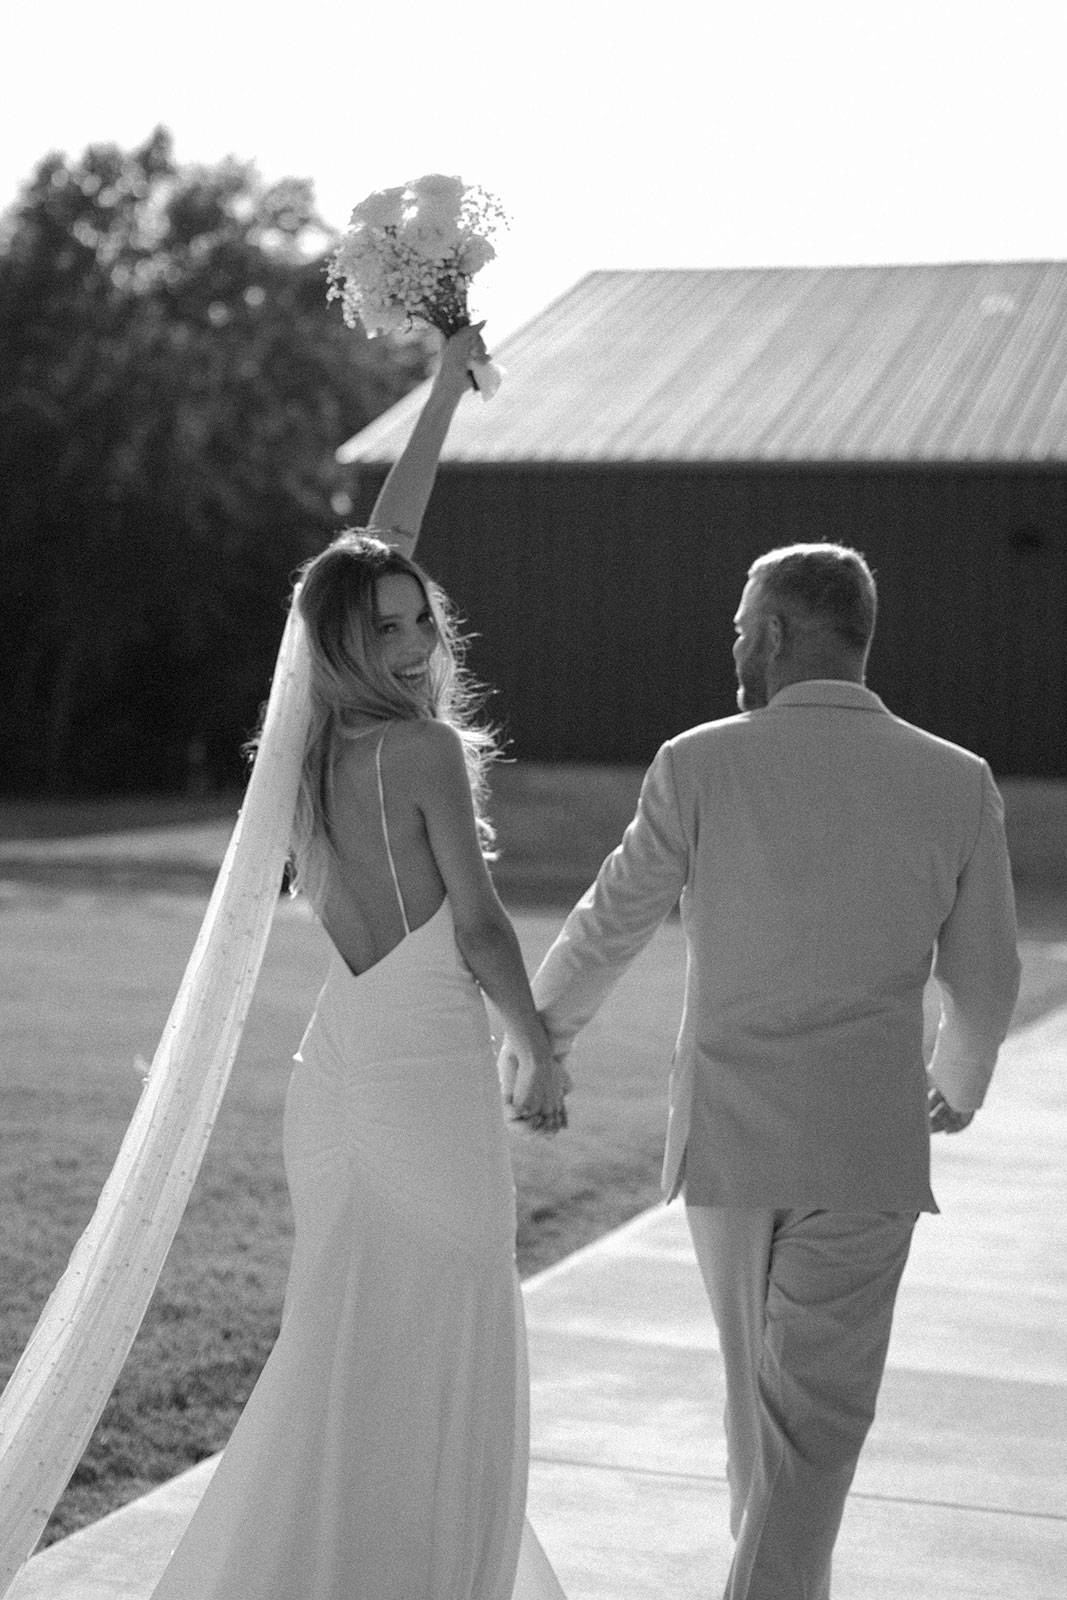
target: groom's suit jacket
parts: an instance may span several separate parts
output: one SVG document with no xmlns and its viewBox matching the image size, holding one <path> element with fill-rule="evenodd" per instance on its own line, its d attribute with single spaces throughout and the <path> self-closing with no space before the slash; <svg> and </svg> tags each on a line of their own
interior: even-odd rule
<svg viewBox="0 0 1067 1600">
<path fill-rule="evenodd" d="M 765 709 L 697 727 L 664 744 L 646 775 L 636 816 L 544 959 L 532 987 L 556 1041 L 566 1047 L 679 899 L 688 952 L 685 1003 L 672 1069 L 664 1187 L 670 1197 L 684 1184 L 687 1203 L 873 1210 L 937 1210 L 930 1188 L 922 997 L 933 964 L 943 1009 L 930 1072 L 957 1111 L 980 1106 L 1016 999 L 1019 974 L 1013 897 L 1000 798 L 985 761 L 892 716 L 874 693 L 852 682 L 814 679 L 784 688 Z"/>
</svg>

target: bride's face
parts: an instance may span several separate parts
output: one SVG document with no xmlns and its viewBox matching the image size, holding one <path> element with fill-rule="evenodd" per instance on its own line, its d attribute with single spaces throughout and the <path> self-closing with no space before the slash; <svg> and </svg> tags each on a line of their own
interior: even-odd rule
<svg viewBox="0 0 1067 1600">
<path fill-rule="evenodd" d="M 420 584 L 408 574 L 388 573 L 377 580 L 376 589 L 377 609 L 377 636 L 382 661 L 387 670 L 409 689 L 422 694 L 430 692 L 429 661 L 438 640 L 437 628 L 430 606 Z"/>
</svg>

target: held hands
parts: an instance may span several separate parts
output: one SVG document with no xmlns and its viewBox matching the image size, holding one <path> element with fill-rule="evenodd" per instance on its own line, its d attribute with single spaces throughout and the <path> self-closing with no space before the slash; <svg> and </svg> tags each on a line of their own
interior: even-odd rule
<svg viewBox="0 0 1067 1600">
<path fill-rule="evenodd" d="M 550 1044 L 536 1052 L 522 1051 L 506 1036 L 498 1056 L 498 1071 L 504 1103 L 510 1113 L 512 1120 L 525 1122 L 533 1131 L 552 1134 L 567 1126 L 565 1095 L 571 1090 L 572 1082 L 561 1058 L 552 1057 Z"/>
<path fill-rule="evenodd" d="M 974 1112 L 957 1112 L 950 1104 L 939 1089 L 931 1083 L 928 1092 L 928 1113 L 931 1133 L 956 1133 L 966 1128 L 973 1119 Z"/>
</svg>

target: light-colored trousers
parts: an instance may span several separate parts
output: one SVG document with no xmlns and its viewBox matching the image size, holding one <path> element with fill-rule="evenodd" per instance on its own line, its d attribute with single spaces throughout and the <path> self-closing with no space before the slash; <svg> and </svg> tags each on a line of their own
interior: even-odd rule
<svg viewBox="0 0 1067 1600">
<path fill-rule="evenodd" d="M 726 1382 L 725 1420 L 732 1531 L 737 1542 L 723 1600 L 828 1600 L 832 1552 L 859 1454 L 873 1418 L 888 1347 L 894 1303 L 916 1219 L 915 1214 L 841 1212 L 686 1206 L 689 1226 L 718 1329 Z"/>
</svg>

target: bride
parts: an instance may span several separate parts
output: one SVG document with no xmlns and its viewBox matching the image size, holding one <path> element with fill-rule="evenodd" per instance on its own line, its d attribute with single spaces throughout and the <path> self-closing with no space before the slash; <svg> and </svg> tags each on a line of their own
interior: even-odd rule
<svg viewBox="0 0 1067 1600">
<path fill-rule="evenodd" d="M 480 809 L 490 737 L 471 722 L 455 632 L 445 599 L 411 559 L 445 435 L 481 345 L 479 330 L 466 328 L 446 342 L 425 406 L 375 505 L 369 530 L 346 533 L 306 566 L 295 598 L 310 658 L 311 703 L 292 845 L 294 872 L 333 944 L 329 973 L 299 1051 L 286 1102 L 282 1143 L 296 1226 L 281 1332 L 201 1503 L 154 1593 L 154 1600 L 549 1600 L 562 1594 L 524 1517 L 527 1460 L 527 1385 L 521 1303 L 514 1263 L 514 1196 L 502 1109 L 483 996 L 495 1002 L 518 1042 L 523 1062 L 512 1111 L 540 1131 L 563 1126 L 566 1082 L 533 1004 L 516 937 L 492 885 L 482 851 L 492 832 Z"/>
</svg>

